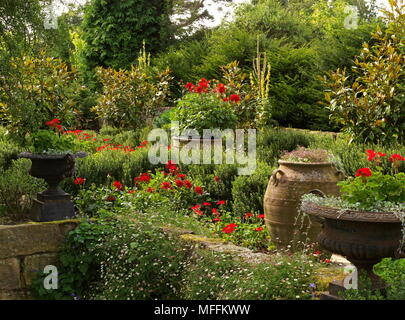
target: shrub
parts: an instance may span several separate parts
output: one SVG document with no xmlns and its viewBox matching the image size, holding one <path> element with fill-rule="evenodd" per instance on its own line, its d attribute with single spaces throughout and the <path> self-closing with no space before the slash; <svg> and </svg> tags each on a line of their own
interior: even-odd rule
<svg viewBox="0 0 405 320">
<path fill-rule="evenodd" d="M 74 109 L 76 102 L 74 99 L 78 86 L 76 79 L 76 74 L 74 70 L 68 72 L 68 66 L 61 60 L 43 56 L 36 58 L 27 57 L 23 58 L 15 58 L 12 63 L 13 71 L 9 77 L 0 77 L 0 120 L 6 125 L 10 132 L 16 135 L 20 138 L 25 138 L 25 134 L 34 132 L 44 126 L 45 122 L 56 117 L 69 126 L 73 123 L 75 114 Z"/>
<path fill-rule="evenodd" d="M 4 171 L 0 169 L 0 204 L 4 206 L 5 216 L 14 221 L 21 221 L 27 218 L 32 205 L 32 199 L 36 197 L 36 193 L 46 189 L 46 184 L 43 180 L 35 178 L 29 175 L 28 172 L 31 166 L 30 160 L 26 159 L 20 159 L 12 161 L 11 167 Z"/>
<path fill-rule="evenodd" d="M 0 139 L 0 170 L 5 170 L 12 164 L 12 160 L 16 160 L 19 153 L 22 150 L 20 146 L 13 142 L 9 141 L 1 141 Z"/>
<path fill-rule="evenodd" d="M 126 128 L 135 129 L 144 126 L 147 120 L 151 119 L 158 111 L 166 106 L 170 80 L 169 69 L 157 75 L 156 81 L 150 77 L 139 67 L 132 66 L 130 71 L 122 70 L 117 71 L 111 68 L 97 68 L 97 75 L 103 87 L 102 92 L 98 100 L 97 105 L 92 108 L 99 118 L 103 120 L 106 124 L 120 128 Z"/>
<path fill-rule="evenodd" d="M 381 262 L 375 265 L 373 271 L 379 276 L 386 282 L 387 286 L 386 299 L 389 300 L 405 300 L 405 259 L 398 259 L 394 260 L 391 258 L 384 258 Z"/>
<path fill-rule="evenodd" d="M 277 161 L 280 157 L 283 151 L 291 151 L 295 149 L 300 146 L 308 147 L 312 140 L 314 139 L 312 135 L 309 134 L 287 129 L 280 129 L 276 128 L 274 129 L 264 129 L 260 131 L 257 136 L 258 155 L 258 159 L 271 165 L 276 165 Z"/>
<path fill-rule="evenodd" d="M 355 79 L 351 86 L 348 82 L 349 78 L 345 70 L 339 70 L 330 74 L 329 91 L 325 95 L 330 110 L 334 119 L 344 126 L 344 130 L 351 136 L 351 140 L 363 143 L 372 142 L 376 143 L 380 142 L 384 143 L 398 141 L 402 144 L 405 140 L 405 121 L 403 115 L 405 111 L 405 104 L 404 95 L 405 91 L 404 80 L 405 72 L 402 67 L 405 61 L 403 46 L 405 14 L 401 10 L 399 2 L 391 1 L 392 12 L 385 12 L 389 24 L 384 36 L 379 27 L 373 34 L 376 44 L 370 47 L 367 43 L 363 45 L 361 53 L 355 60 L 355 65 L 352 69 L 355 75 Z"/>
<path fill-rule="evenodd" d="M 126 152 L 118 150 L 105 150 L 101 151 L 82 159 L 78 159 L 77 164 L 77 176 L 85 178 L 88 184 L 94 183 L 98 185 L 106 184 L 111 179 L 118 180 L 126 184 L 132 184 L 133 178 L 144 172 L 153 168 L 148 159 L 148 149 L 140 149 L 134 152 Z"/>
<path fill-rule="evenodd" d="M 189 91 L 178 101 L 177 106 L 170 115 L 171 121 L 179 121 L 180 130 L 183 132 L 188 129 L 195 129 L 202 137 L 204 129 L 230 129 L 235 128 L 237 120 L 234 110 L 233 104 L 238 104 L 240 100 L 239 95 L 230 95 L 228 99 L 226 96 L 226 88 L 221 84 L 215 87 L 209 84 L 211 83 L 204 78 L 199 81 L 198 86 L 195 86 L 189 82 L 185 85 Z"/>
<path fill-rule="evenodd" d="M 347 175 L 350 176 L 355 176 L 357 169 L 369 166 L 366 155 L 366 150 L 370 149 L 391 155 L 395 153 L 405 154 L 405 146 L 402 144 L 385 144 L 387 145 L 373 144 L 349 143 L 349 139 L 347 137 L 339 135 L 338 139 L 324 135 L 313 135 L 313 139 L 310 144 L 310 148 L 320 148 L 328 150 L 333 154 L 335 165 Z M 405 163 L 402 163 L 399 169 L 400 172 L 405 172 Z M 386 169 L 384 173 L 390 173 Z"/>
<path fill-rule="evenodd" d="M 236 215 L 241 217 L 245 214 L 250 212 L 255 213 L 263 213 L 263 199 L 273 168 L 265 163 L 259 162 L 255 173 L 249 176 L 237 176 L 232 185 L 233 210 Z"/>
</svg>

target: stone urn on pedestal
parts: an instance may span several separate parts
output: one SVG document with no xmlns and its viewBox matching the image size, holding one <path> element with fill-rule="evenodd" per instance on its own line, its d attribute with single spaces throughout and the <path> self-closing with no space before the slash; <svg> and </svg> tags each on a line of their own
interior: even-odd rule
<svg viewBox="0 0 405 320">
<path fill-rule="evenodd" d="M 380 289 L 384 287 L 384 283 L 373 271 L 373 266 L 378 263 L 384 258 L 389 257 L 398 258 L 404 255 L 401 251 L 402 225 L 400 220 L 393 212 L 373 212 L 349 210 L 321 206 L 309 201 L 303 201 L 302 206 L 302 211 L 312 216 L 321 218 L 324 222 L 324 226 L 322 231 L 318 236 L 318 243 L 325 249 L 331 252 L 339 254 L 345 257 L 357 268 L 359 276 L 366 275 L 371 281 L 374 289 Z M 333 287 L 341 286 L 339 291 L 344 290 L 343 284 L 335 284 Z"/>
<path fill-rule="evenodd" d="M 69 194 L 64 191 L 59 187 L 59 183 L 66 178 L 73 176 L 75 167 L 75 159 L 85 157 L 87 153 L 81 152 L 73 154 L 68 153 L 64 154 L 38 154 L 27 152 L 19 154 L 19 158 L 26 158 L 31 160 L 32 164 L 31 168 L 29 172 L 31 176 L 43 179 L 48 183 L 48 189 L 37 194 L 37 199 L 34 199 L 34 206 L 32 212 L 34 220 L 41 222 L 61 220 L 72 218 L 75 216 L 75 212 L 74 205 Z"/>
</svg>

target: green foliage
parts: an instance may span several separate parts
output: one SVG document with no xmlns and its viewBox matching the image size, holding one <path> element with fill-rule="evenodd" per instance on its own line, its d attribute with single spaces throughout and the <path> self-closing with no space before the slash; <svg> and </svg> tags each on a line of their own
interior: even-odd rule
<svg viewBox="0 0 405 320">
<path fill-rule="evenodd" d="M 194 81 L 201 77 L 221 79 L 221 67 L 237 60 L 243 72 L 249 74 L 252 70 L 252 62 L 257 55 L 257 40 L 259 40 L 261 52 L 265 53 L 271 66 L 271 77 L 268 101 L 262 108 L 264 113 L 270 114 L 280 125 L 331 131 L 339 129 L 339 125 L 329 123 L 329 111 L 322 105 L 318 103 L 323 100 L 322 92 L 325 86 L 319 78 L 325 72 L 333 69 L 352 66 L 353 56 L 359 53 L 362 43 L 370 40 L 370 32 L 375 25 L 375 21 L 359 20 L 358 29 L 346 29 L 344 22 L 347 16 L 344 9 L 349 2 L 344 0 L 334 1 L 332 6 L 328 1 L 289 1 L 283 4 L 275 0 L 263 0 L 239 6 L 233 21 L 221 25 L 199 41 L 191 41 L 172 48 L 165 53 L 158 56 L 155 61 L 156 66 L 170 66 L 177 80 Z M 257 104 L 245 107 L 256 108 Z"/>
<path fill-rule="evenodd" d="M 323 135 L 314 135 L 310 145 L 311 148 L 320 148 L 328 150 L 334 155 L 335 161 L 335 165 L 348 176 L 355 176 L 356 171 L 360 168 L 369 167 L 370 163 L 367 159 L 365 151 L 369 149 L 376 150 L 380 152 L 385 153 L 388 155 L 395 153 L 405 154 L 405 145 L 396 143 L 383 145 L 379 144 L 361 144 L 353 143 L 349 144 L 349 138 L 345 136 L 340 135 L 336 138 L 331 136 Z M 390 173 L 390 166 L 386 166 L 382 169 L 384 173 Z M 405 172 L 405 163 L 402 163 L 399 169 L 400 172 Z"/>
<path fill-rule="evenodd" d="M 188 93 L 180 100 L 179 100 L 176 108 L 171 115 L 171 121 L 179 121 L 180 130 L 195 129 L 202 137 L 204 129 L 230 129 L 235 128 L 237 119 L 232 106 L 230 103 L 223 101 L 214 94 L 204 93 Z"/>
<path fill-rule="evenodd" d="M 266 250 L 273 246 L 269 241 L 270 237 L 268 230 L 264 224 L 264 219 L 250 213 L 245 214 L 243 217 L 235 217 L 235 214 L 230 212 L 222 212 L 219 220 L 215 222 L 212 228 L 220 237 L 237 245 L 250 248 L 254 250 Z"/>
<path fill-rule="evenodd" d="M 381 262 L 374 266 L 373 271 L 379 276 L 386 282 L 387 286 L 386 295 L 386 299 L 391 300 L 405 300 L 405 259 L 400 259 L 394 260 L 391 258 L 384 258 Z"/>
<path fill-rule="evenodd" d="M 50 152 L 48 153 L 57 152 L 72 152 L 75 145 L 73 136 L 60 133 L 61 132 L 54 132 L 50 130 L 38 130 L 30 136 L 31 143 L 32 147 L 32 151 L 35 153 L 41 153 Z"/>
<path fill-rule="evenodd" d="M 166 110 L 159 115 L 159 116 L 155 118 L 153 123 L 154 127 L 161 128 L 170 128 L 171 120 L 171 113 L 174 112 L 175 109 L 171 108 L 172 109 Z"/>
<path fill-rule="evenodd" d="M 96 153 L 91 156 L 77 160 L 77 176 L 85 178 L 89 185 L 93 183 L 98 185 L 102 185 L 109 181 L 109 175 L 111 179 L 118 180 L 125 184 L 128 184 L 132 183 L 134 177 L 153 168 L 148 159 L 148 150 L 141 149 L 135 152 L 127 152 L 112 150 L 106 150 Z"/>
<path fill-rule="evenodd" d="M 27 218 L 28 213 L 32 206 L 32 199 L 36 197 L 36 193 L 44 190 L 46 185 L 44 181 L 33 177 L 28 174 L 31 164 L 30 160 L 26 159 L 19 159 L 12 161 L 11 167 L 6 170 L 0 169 L 0 205 L 4 207 L 4 213 L 11 221 L 21 221 Z"/>
<path fill-rule="evenodd" d="M 58 289 L 54 290 L 45 289 L 43 285 L 45 274 L 39 273 L 34 280 L 31 288 L 34 295 L 41 299 L 52 300 L 73 300 L 81 299 L 91 283 L 99 278 L 100 266 L 100 257 L 102 250 L 99 245 L 103 240 L 111 237 L 118 222 L 107 217 L 98 221 L 83 220 L 77 228 L 69 233 L 67 240 L 59 254 L 58 279 Z"/>
<path fill-rule="evenodd" d="M 307 299 L 311 299 L 311 289 L 310 284 L 315 282 L 313 274 L 315 264 L 307 259 L 297 254 L 290 257 L 284 257 L 274 264 L 265 263 L 261 263 L 257 265 L 251 265 L 237 260 L 229 254 L 212 253 L 200 252 L 193 261 L 189 268 L 187 273 L 184 278 L 184 285 L 182 291 L 183 295 L 183 299 L 220 300 L 244 300 Z"/>
<path fill-rule="evenodd" d="M 375 202 L 382 202 L 401 203 L 405 202 L 405 173 L 400 173 L 393 175 L 385 175 L 379 171 L 373 172 L 371 176 L 367 177 L 361 176 L 337 183 L 340 188 L 342 199 L 354 204 L 354 203 L 359 204 L 359 208 L 367 210 L 375 208 Z"/>
<path fill-rule="evenodd" d="M 128 128 L 135 129 L 144 126 L 147 120 L 151 119 L 160 109 L 166 107 L 169 84 L 171 79 L 168 69 L 156 76 L 157 83 L 139 67 L 132 66 L 130 71 L 122 70 L 116 71 L 111 68 L 106 69 L 102 68 L 97 68 L 97 75 L 100 81 L 103 86 L 103 90 L 98 100 L 97 105 L 92 108 L 99 118 L 109 125 L 121 128 Z"/>
<path fill-rule="evenodd" d="M 233 181 L 232 186 L 233 210 L 235 214 L 240 217 L 249 212 L 256 213 L 263 213 L 263 199 L 272 170 L 275 169 L 265 163 L 259 162 L 256 171 L 252 175 L 246 176 L 239 176 Z"/>
<path fill-rule="evenodd" d="M 20 151 L 22 151 L 21 147 L 15 143 L 11 141 L 2 141 L 0 136 L 0 171 L 1 169 L 5 170 L 11 165 L 12 161 L 12 160 L 16 160 L 18 155 Z"/>
<path fill-rule="evenodd" d="M 179 290 L 182 271 L 187 266 L 186 262 L 190 247 L 181 242 L 179 237 L 156 227 L 138 223 L 139 224 L 119 224 L 115 231 L 118 236 L 112 237 L 103 243 L 102 248 L 106 254 L 101 262 L 100 285 L 98 293 L 91 295 L 96 299 L 122 300 L 127 299 L 147 300 L 158 299 L 175 299 Z M 120 276 L 124 271 L 125 277 Z"/>
<path fill-rule="evenodd" d="M 110 67 L 115 69 L 128 68 L 135 63 L 144 40 L 147 43 L 148 50 L 154 53 L 161 49 L 165 39 L 165 29 L 167 25 L 166 2 L 158 0 L 147 1 L 143 0 L 110 1 L 98 0 L 91 0 L 86 7 L 82 27 L 83 33 L 82 37 L 85 43 L 82 53 L 84 56 L 88 70 L 93 70 L 96 66 L 106 67 Z"/>
<path fill-rule="evenodd" d="M 76 103 L 74 96 L 78 85 L 75 81 L 76 73 L 73 71 L 68 71 L 67 65 L 62 60 L 41 56 L 37 58 L 24 57 L 26 58 L 16 58 L 12 60 L 12 67 L 13 71 L 8 75 L 0 75 L 0 120 L 5 124 L 12 134 L 16 135 L 20 138 L 24 138 L 27 133 L 32 133 L 43 127 L 46 121 L 50 119 L 57 118 L 70 127 L 73 122 L 75 113 L 74 108 Z"/>
<path fill-rule="evenodd" d="M 363 142 L 391 142 L 398 141 L 403 143 L 405 139 L 405 123 L 403 115 L 405 113 L 404 86 L 405 73 L 402 67 L 405 61 L 403 37 L 404 39 L 404 31 L 405 15 L 398 2 L 393 1 L 391 11 L 386 13 L 386 17 L 389 23 L 388 28 L 384 35 L 379 26 L 373 34 L 375 45 L 364 44 L 361 53 L 355 60 L 355 65 L 352 69 L 355 75 L 355 79 L 351 86 L 348 82 L 349 77 L 344 70 L 339 69 L 329 75 L 330 79 L 329 85 L 330 89 L 325 95 L 334 119 L 344 126 L 344 130 L 350 134 L 352 140 Z"/>
<path fill-rule="evenodd" d="M 292 151 L 300 146 L 308 147 L 314 139 L 313 135 L 293 130 L 277 128 L 266 128 L 258 132 L 257 139 L 257 149 L 258 159 L 262 161 L 271 165 L 277 165 L 277 161 L 280 157 L 283 151 Z"/>
</svg>

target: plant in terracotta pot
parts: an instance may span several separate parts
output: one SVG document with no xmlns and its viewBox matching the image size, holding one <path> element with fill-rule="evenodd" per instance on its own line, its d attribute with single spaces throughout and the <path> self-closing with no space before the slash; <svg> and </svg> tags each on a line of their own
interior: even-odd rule
<svg viewBox="0 0 405 320">
<path fill-rule="evenodd" d="M 343 173 L 335 168 L 332 162 L 332 155 L 325 150 L 321 149 L 308 149 L 300 147 L 295 150 L 290 152 L 284 152 L 278 162 L 280 167 L 272 172 L 264 198 L 265 221 L 274 242 L 280 247 L 284 247 L 292 244 L 291 241 L 306 241 L 315 242 L 317 237 L 321 230 L 321 224 L 314 219 L 302 216 L 299 224 L 298 221 L 299 213 L 298 209 L 301 197 L 308 192 L 321 192 L 330 195 L 338 195 L 339 191 L 336 183 L 342 179 Z"/>
<path fill-rule="evenodd" d="M 179 128 L 183 135 L 179 137 L 175 137 L 175 140 L 184 141 L 188 141 L 199 136 L 203 138 L 211 139 L 211 134 L 209 137 L 204 134 L 204 129 L 208 129 L 212 130 L 217 129 L 221 129 L 235 128 L 237 121 L 237 117 L 233 105 L 239 103 L 240 99 L 239 95 L 233 94 L 227 95 L 227 88 L 221 83 L 213 84 L 202 77 L 197 86 L 189 82 L 185 86 L 186 91 L 181 99 L 178 100 L 177 105 L 171 114 L 171 120 L 179 122 Z"/>
<path fill-rule="evenodd" d="M 368 159 L 370 163 L 370 168 L 359 168 L 355 177 L 351 177 L 339 183 L 341 195 L 340 197 L 332 197 L 328 196 L 320 197 L 313 194 L 304 195 L 301 206 L 302 211 L 312 216 L 318 217 L 324 220 L 324 227 L 318 238 L 320 245 L 330 251 L 344 256 L 358 268 L 359 272 L 367 275 L 372 282 L 375 289 L 383 286 L 380 280 L 372 271 L 374 265 L 381 261 L 385 257 L 400 257 L 403 253 L 405 217 L 405 174 L 398 171 L 400 164 L 405 158 L 398 154 L 394 154 L 389 157 L 385 154 L 367 150 Z M 383 167 L 391 163 L 391 174 L 383 174 Z"/>
<path fill-rule="evenodd" d="M 75 145 L 74 139 L 71 135 L 65 134 L 59 119 L 54 119 L 46 123 L 47 130 L 43 129 L 39 130 L 30 135 L 30 151 L 21 153 L 19 157 L 31 159 L 32 165 L 29 174 L 35 177 L 44 179 L 48 184 L 48 189 L 39 193 L 34 201 L 33 215 L 35 220 L 42 221 L 49 221 L 60 220 L 75 217 L 75 211 L 70 195 L 65 192 L 59 187 L 59 183 L 64 179 L 73 175 L 75 167 L 75 158 L 87 156 L 84 152 L 80 152 L 74 153 Z"/>
</svg>

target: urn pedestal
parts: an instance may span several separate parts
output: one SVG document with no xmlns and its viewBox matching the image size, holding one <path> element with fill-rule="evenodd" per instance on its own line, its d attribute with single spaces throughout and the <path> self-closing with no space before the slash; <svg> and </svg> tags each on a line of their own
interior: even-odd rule
<svg viewBox="0 0 405 320">
<path fill-rule="evenodd" d="M 19 155 L 20 158 L 26 158 L 31 160 L 32 164 L 31 168 L 29 172 L 33 177 L 42 178 L 48 183 L 48 189 L 37 194 L 37 199 L 34 199 L 34 205 L 32 211 L 33 220 L 40 222 L 44 222 L 68 219 L 75 217 L 75 208 L 70 195 L 64 191 L 59 187 L 59 183 L 66 178 L 70 177 L 74 174 L 75 166 L 75 158 L 85 157 L 86 153 L 66 154 L 34 154 L 26 152 Z"/>
</svg>

